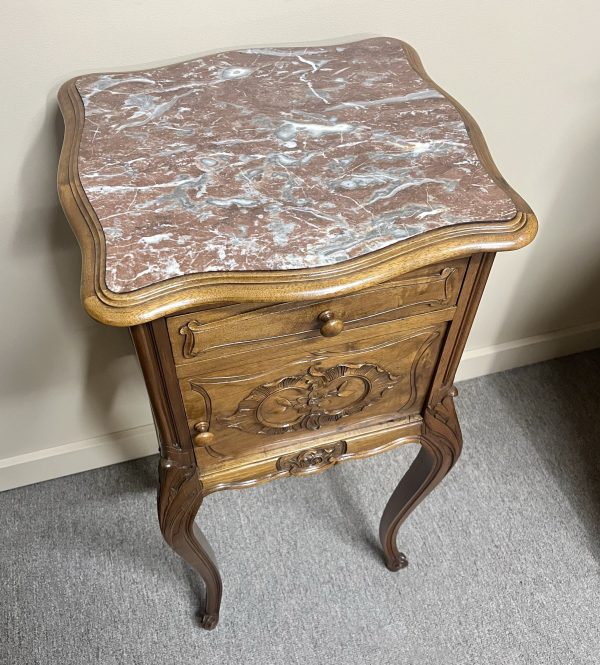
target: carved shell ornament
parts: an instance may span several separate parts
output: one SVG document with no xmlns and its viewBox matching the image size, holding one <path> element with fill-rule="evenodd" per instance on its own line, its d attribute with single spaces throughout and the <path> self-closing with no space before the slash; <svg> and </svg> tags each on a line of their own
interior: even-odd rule
<svg viewBox="0 0 600 665">
<path fill-rule="evenodd" d="M 235 413 L 220 420 L 230 427 L 253 433 L 275 434 L 303 429 L 317 430 L 323 425 L 361 411 L 378 400 L 397 383 L 398 378 L 374 364 L 364 364 L 358 365 L 340 364 L 330 368 L 322 368 L 315 363 L 302 375 L 286 377 L 256 387 L 240 402 Z"/>
</svg>

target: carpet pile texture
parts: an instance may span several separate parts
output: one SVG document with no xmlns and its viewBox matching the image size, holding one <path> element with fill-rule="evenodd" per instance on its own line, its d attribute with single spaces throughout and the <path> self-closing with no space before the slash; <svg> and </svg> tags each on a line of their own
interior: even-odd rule
<svg viewBox="0 0 600 665">
<path fill-rule="evenodd" d="M 210 495 L 200 510 L 198 521 L 217 554 L 225 584 L 220 626 L 208 633 L 197 627 L 196 613 L 202 586 L 195 575 L 162 541 L 155 512 L 156 458 L 148 458 L 0 493 L 0 664 L 5 665 L 152 665 L 156 664 L 333 665 L 599 664 L 600 656 L 600 350 L 459 383 L 457 407 L 465 441 L 463 456 L 444 482 L 416 509 L 400 532 L 399 544 L 410 560 L 409 568 L 392 574 L 383 565 L 377 540 L 378 522 L 385 503 L 417 450 L 410 445 L 371 459 L 341 464 L 319 476 L 281 480 L 254 489 Z"/>
</svg>

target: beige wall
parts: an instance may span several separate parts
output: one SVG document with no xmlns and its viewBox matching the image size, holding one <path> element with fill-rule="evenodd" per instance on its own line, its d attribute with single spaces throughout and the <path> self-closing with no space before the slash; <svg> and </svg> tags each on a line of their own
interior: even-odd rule
<svg viewBox="0 0 600 665">
<path fill-rule="evenodd" d="M 499 256 L 469 343 L 474 363 L 468 373 L 472 374 L 600 343 L 598 328 L 583 325 L 600 322 L 600 220 L 600 41 L 597 33 L 600 17 L 597 0 L 454 0 L 374 0 L 358 2 L 354 0 L 222 0 L 218 2 L 146 0 L 5 0 L 0 9 L 0 66 L 2 73 L 1 227 L 3 234 L 0 283 L 2 304 L 0 393 L 0 481 L 9 486 L 116 460 L 153 447 L 151 429 L 133 430 L 130 452 L 120 452 L 120 441 L 105 435 L 150 423 L 150 412 L 126 330 L 106 329 L 86 318 L 78 303 L 79 251 L 58 206 L 55 191 L 55 173 L 62 126 L 55 100 L 59 83 L 82 72 L 138 67 L 208 52 L 250 45 L 352 39 L 380 33 L 401 38 L 415 45 L 431 75 L 464 104 L 480 122 L 501 171 L 534 208 L 540 219 L 540 234 L 532 248 Z M 585 327 L 521 343 L 522 338 L 579 326 Z M 83 442 L 94 437 L 86 452 L 73 461 Z M 502 363 L 494 365 L 495 348 L 504 353 Z"/>
</svg>

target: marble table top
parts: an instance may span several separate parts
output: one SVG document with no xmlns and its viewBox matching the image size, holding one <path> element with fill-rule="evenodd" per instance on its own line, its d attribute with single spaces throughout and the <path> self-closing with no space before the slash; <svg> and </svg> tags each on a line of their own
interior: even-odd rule
<svg viewBox="0 0 600 665">
<path fill-rule="evenodd" d="M 342 262 L 436 228 L 462 223 L 508 220 L 517 213 L 514 203 L 492 179 L 475 152 L 464 123 L 455 106 L 412 67 L 400 42 L 390 38 L 375 38 L 342 45 L 283 48 L 253 48 L 210 55 L 186 62 L 132 73 L 93 74 L 77 78 L 76 85 L 86 112 L 78 158 L 79 179 L 104 232 L 106 249 L 106 285 L 115 293 L 129 292 L 176 276 L 213 271 L 272 271 L 324 266 Z"/>
</svg>

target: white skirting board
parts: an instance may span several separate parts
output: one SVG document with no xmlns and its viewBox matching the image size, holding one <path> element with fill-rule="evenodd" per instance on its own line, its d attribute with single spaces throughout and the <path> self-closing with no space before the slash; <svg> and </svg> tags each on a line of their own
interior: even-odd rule
<svg viewBox="0 0 600 665">
<path fill-rule="evenodd" d="M 594 349 L 600 347 L 600 321 L 595 323 L 574 327 L 504 343 L 472 350 L 465 352 L 458 369 L 456 378 L 457 382 L 555 358 Z"/>
<path fill-rule="evenodd" d="M 0 459 L 0 491 L 7 490 L 146 456 L 156 454 L 158 448 L 154 425 L 148 424 L 123 431 L 75 442 L 9 458 Z M 457 373 L 457 381 L 473 378 L 600 347 L 600 322 L 468 351 L 464 355 Z"/>
<path fill-rule="evenodd" d="M 0 491 L 49 480 L 158 453 L 158 445 L 154 424 L 149 424 L 118 432 L 66 444 L 8 458 L 0 459 Z"/>
</svg>

